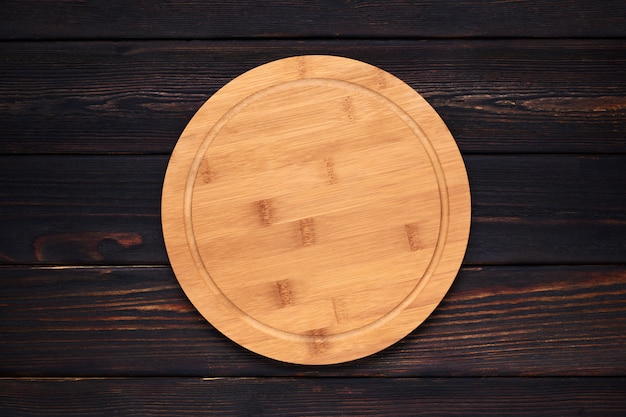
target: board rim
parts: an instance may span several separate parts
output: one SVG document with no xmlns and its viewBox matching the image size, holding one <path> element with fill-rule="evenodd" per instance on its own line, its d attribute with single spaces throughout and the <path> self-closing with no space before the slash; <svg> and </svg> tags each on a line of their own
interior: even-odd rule
<svg viewBox="0 0 626 417">
<path fill-rule="evenodd" d="M 168 164 L 163 186 L 162 203 L 162 226 L 168 256 L 177 279 L 186 295 L 202 315 L 221 332 L 240 345 L 256 353 L 281 361 L 302 364 L 331 364 L 353 360 L 371 355 L 397 342 L 418 327 L 432 312 L 441 301 L 454 281 L 461 264 L 468 243 L 471 214 L 471 203 L 469 183 L 462 157 L 451 134 L 441 118 L 422 96 L 398 78 L 374 66 L 349 58 L 325 55 L 307 55 L 285 58 L 262 65 L 246 72 L 225 85 L 198 110 L 181 135 Z M 399 107 L 423 133 L 440 164 L 448 208 L 444 223 L 449 224 L 444 232 L 444 240 L 438 262 L 429 278 L 418 281 L 415 296 L 396 314 L 366 332 L 368 337 L 351 335 L 335 339 L 328 349 L 328 342 L 333 335 L 299 335 L 290 338 L 261 326 L 255 320 L 218 299 L 222 292 L 211 287 L 199 271 L 197 258 L 189 247 L 189 190 L 196 178 L 202 149 L 211 145 L 206 142 L 214 126 L 197 125 L 205 114 L 224 108 L 223 91 L 230 92 L 259 75 L 272 74 L 270 82 L 274 85 L 317 78 L 303 74 L 302 67 L 309 68 L 315 64 L 324 65 L 331 69 L 333 79 L 358 85 L 358 81 L 347 75 L 343 68 L 356 66 L 363 70 L 373 72 L 398 86 L 399 93 L 373 91 Z M 250 332 L 267 334 L 268 343 L 251 345 L 239 330 L 233 332 L 228 326 L 248 326 Z M 413 317 L 404 317 L 400 327 L 394 321 L 399 316 L 406 316 L 405 311 L 429 286 L 428 302 L 413 312 Z M 293 74 L 283 78 L 278 70 L 290 62 L 297 68 L 296 79 Z M 425 117 L 414 109 L 428 113 L 430 125 L 426 129 L 418 122 Z M 196 147 L 191 165 L 180 155 Z M 323 344 L 325 349 L 315 349 L 319 354 L 312 355 L 302 352 Z M 448 238 L 453 231 L 456 250 L 451 251 Z M 272 339 L 279 339 L 284 348 L 266 347 L 272 345 Z M 406 96 L 415 101 L 402 106 L 393 100 L 406 101 Z M 183 204 L 175 198 L 183 191 Z M 222 120 L 224 116 L 217 114 L 210 119 Z M 185 231 L 185 240 L 180 237 L 181 226 Z M 391 331 L 380 331 L 384 326 L 392 327 Z M 226 113 L 235 107 L 226 105 Z M 187 178 L 181 190 L 181 178 Z M 445 261 L 445 271 L 438 267 Z M 451 197 L 450 186 L 456 190 Z M 375 90 L 370 86 L 362 86 L 368 90 Z"/>
</svg>

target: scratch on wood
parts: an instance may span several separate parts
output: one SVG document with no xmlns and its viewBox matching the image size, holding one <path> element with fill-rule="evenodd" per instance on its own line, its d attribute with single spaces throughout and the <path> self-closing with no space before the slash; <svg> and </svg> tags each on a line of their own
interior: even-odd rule
<svg viewBox="0 0 626 417">
<path fill-rule="evenodd" d="M 335 315 L 336 321 L 337 323 L 341 323 L 347 319 L 347 317 L 345 305 L 345 301 L 339 298 L 332 298 L 333 307 Z"/>
<path fill-rule="evenodd" d="M 18 261 L 10 257 L 9 256 L 2 253 L 0 253 L 0 261 L 12 263 L 16 263 Z"/>
<path fill-rule="evenodd" d="M 273 223 L 272 212 L 272 206 L 270 200 L 260 200 L 258 203 L 258 209 L 259 215 L 261 222 L 264 226 L 269 226 Z"/>
<path fill-rule="evenodd" d="M 406 224 L 405 227 L 405 231 L 408 239 L 409 247 L 411 251 L 416 251 L 420 249 L 417 227 L 415 224 Z"/>
<path fill-rule="evenodd" d="M 300 231 L 302 246 L 309 246 L 314 244 L 316 239 L 315 232 L 315 223 L 313 218 L 300 219 Z"/>
<path fill-rule="evenodd" d="M 281 304 L 284 306 L 290 305 L 294 303 L 293 297 L 290 286 L 288 280 L 279 280 L 281 281 L 276 281 L 276 283 Z"/>
</svg>

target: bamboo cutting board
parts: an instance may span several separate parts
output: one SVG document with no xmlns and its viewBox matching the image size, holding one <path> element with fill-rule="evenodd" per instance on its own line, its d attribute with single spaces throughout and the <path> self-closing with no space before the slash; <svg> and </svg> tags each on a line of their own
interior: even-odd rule
<svg viewBox="0 0 626 417">
<path fill-rule="evenodd" d="M 172 154 L 163 186 L 162 215 L 164 238 L 173 269 L 185 293 L 205 318 L 225 335 L 250 350 L 281 361 L 304 364 L 331 364 L 360 358 L 382 350 L 407 335 L 430 315 L 452 284 L 465 253 L 470 225 L 470 192 L 465 167 L 453 137 L 432 107 L 409 86 L 385 71 L 356 60 L 330 56 L 300 56 L 275 61 L 246 72 L 223 87 L 201 107 L 184 130 Z"/>
</svg>

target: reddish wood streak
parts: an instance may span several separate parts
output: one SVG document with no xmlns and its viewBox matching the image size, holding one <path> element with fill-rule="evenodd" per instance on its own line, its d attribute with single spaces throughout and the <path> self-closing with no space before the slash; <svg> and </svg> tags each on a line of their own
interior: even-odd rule
<svg viewBox="0 0 626 417">
<path fill-rule="evenodd" d="M 307 334 L 310 338 L 310 341 L 308 345 L 314 355 L 318 355 L 324 353 L 328 348 L 328 341 L 325 336 L 327 332 L 323 329 L 314 329 L 307 332 Z"/>
<path fill-rule="evenodd" d="M 344 98 L 343 105 L 343 109 L 347 116 L 349 121 L 353 122 L 354 118 L 353 111 L 353 106 L 352 97 L 348 96 Z"/>
<path fill-rule="evenodd" d="M 386 79 L 385 74 L 381 69 L 377 70 L 377 77 L 378 87 L 382 89 L 387 87 L 387 83 Z"/>
<path fill-rule="evenodd" d="M 300 219 L 300 228 L 301 242 L 304 247 L 309 246 L 314 244 L 316 239 L 314 219 L 312 218 Z"/>
<path fill-rule="evenodd" d="M 207 160 L 206 162 L 206 159 L 202 159 L 198 175 L 203 183 L 207 184 L 213 181 L 213 173 L 210 168 L 210 167 Z"/>
<path fill-rule="evenodd" d="M 416 251 L 420 249 L 420 245 L 418 235 L 418 227 L 414 224 L 409 224 L 405 225 L 405 232 L 407 236 L 410 250 L 412 251 Z"/>
<path fill-rule="evenodd" d="M 79 233 L 59 233 L 37 237 L 33 244 L 35 257 L 39 261 L 46 261 L 46 254 L 50 248 L 67 246 L 81 252 L 92 260 L 103 260 L 103 256 L 99 251 L 99 246 L 103 241 L 108 239 L 113 240 L 125 249 L 142 244 L 143 240 L 139 234 L 130 232 L 83 232 Z"/>
<path fill-rule="evenodd" d="M 258 202 L 258 207 L 259 215 L 261 222 L 264 226 L 270 226 L 273 220 L 272 217 L 272 206 L 270 200 L 262 200 Z"/>
<path fill-rule="evenodd" d="M 337 180 L 334 168 L 334 163 L 332 159 L 330 158 L 326 158 L 325 161 L 326 170 L 328 178 L 328 181 L 330 185 L 337 183 Z"/>
<path fill-rule="evenodd" d="M 290 286 L 288 280 L 281 280 L 276 282 L 278 291 L 281 304 L 284 306 L 290 305 L 294 303 L 293 297 Z"/>
<path fill-rule="evenodd" d="M 300 78 L 304 78 L 306 77 L 306 73 L 307 71 L 305 58 L 302 56 L 300 57 L 299 57 L 297 61 L 298 63 L 298 74 Z"/>
</svg>

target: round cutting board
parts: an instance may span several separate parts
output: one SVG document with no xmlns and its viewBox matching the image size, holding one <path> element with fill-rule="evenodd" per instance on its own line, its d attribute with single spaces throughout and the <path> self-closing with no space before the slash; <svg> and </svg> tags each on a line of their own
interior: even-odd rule
<svg viewBox="0 0 626 417">
<path fill-rule="evenodd" d="M 251 351 L 282 361 L 304 364 L 331 364 L 360 358 L 384 349 L 407 335 L 430 315 L 450 287 L 458 271 L 466 249 L 470 223 L 470 192 L 464 164 L 453 137 L 432 107 L 408 85 L 379 68 L 355 60 L 331 56 L 298 56 L 275 61 L 248 71 L 223 87 L 198 110 L 180 137 L 169 162 L 163 188 L 162 215 L 164 237 L 171 264 L 183 290 L 202 315 L 223 334 Z"/>
</svg>

